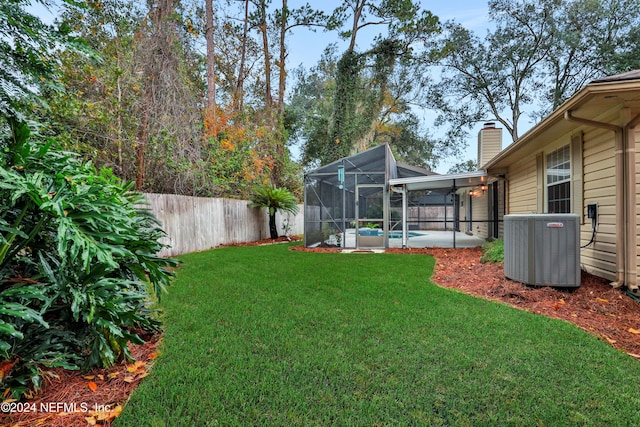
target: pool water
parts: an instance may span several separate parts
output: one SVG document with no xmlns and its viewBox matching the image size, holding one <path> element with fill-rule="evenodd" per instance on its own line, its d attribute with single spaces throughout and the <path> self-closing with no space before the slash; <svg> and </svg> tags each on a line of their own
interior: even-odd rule
<svg viewBox="0 0 640 427">
<path fill-rule="evenodd" d="M 366 229 L 364 230 L 359 230 L 359 236 L 383 236 L 383 230 L 377 229 Z M 402 238 L 402 231 L 390 231 L 388 234 L 390 238 L 398 238 L 398 239 Z M 427 234 L 413 231 L 410 231 L 407 233 L 408 237 L 415 237 L 424 236 Z M 355 232 L 350 233 L 355 235 Z"/>
</svg>

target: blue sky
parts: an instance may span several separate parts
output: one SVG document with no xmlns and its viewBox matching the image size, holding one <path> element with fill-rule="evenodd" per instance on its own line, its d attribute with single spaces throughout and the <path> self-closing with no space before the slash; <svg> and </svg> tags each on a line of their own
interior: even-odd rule
<svg viewBox="0 0 640 427">
<path fill-rule="evenodd" d="M 471 0 L 423 1 L 421 1 L 423 8 L 428 9 L 443 22 L 453 20 L 483 37 L 488 27 L 488 8 L 487 1 Z M 316 65 L 327 45 L 336 42 L 340 42 L 335 32 L 327 33 L 319 30 L 315 32 L 304 29 L 298 29 L 288 38 L 289 58 L 288 56 L 289 71 L 301 64 L 308 68 Z M 471 159 L 475 160 L 477 156 L 477 134 L 483 125 L 479 122 L 470 133 L 467 149 L 461 158 L 451 159 L 441 162 L 435 171 L 441 173 L 446 173 L 450 167 L 457 163 Z M 315 8 L 320 8 L 329 14 L 340 2 L 339 0 L 329 0 L 317 1 L 309 0 L 310 4 Z M 430 128 L 435 117 L 434 112 L 424 111 L 416 111 L 424 124 L 424 128 L 429 130 L 430 134 L 438 136 L 437 132 Z M 373 27 L 371 37 L 361 37 L 362 43 L 359 49 L 366 49 L 374 33 L 380 30 Z M 289 0 L 288 5 L 292 10 L 308 2 L 305 0 Z M 298 155 L 298 150 L 293 151 L 294 158 Z M 503 136 L 503 146 L 507 143 Z M 295 82 L 289 81 L 290 86 Z"/>
</svg>

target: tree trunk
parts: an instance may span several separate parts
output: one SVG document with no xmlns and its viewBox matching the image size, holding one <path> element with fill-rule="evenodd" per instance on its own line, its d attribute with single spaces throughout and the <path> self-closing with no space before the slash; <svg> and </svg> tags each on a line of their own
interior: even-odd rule
<svg viewBox="0 0 640 427">
<path fill-rule="evenodd" d="M 278 98 L 277 107 L 280 118 L 282 118 L 284 111 L 284 95 L 286 88 L 286 71 L 285 66 L 287 54 L 285 40 L 287 28 L 289 11 L 287 4 L 287 0 L 282 0 L 282 7 L 280 27 L 280 35 L 279 46 L 280 50 L 279 54 L 279 79 Z"/>
<path fill-rule="evenodd" d="M 235 92 L 233 102 L 234 102 L 234 106 L 237 111 L 241 111 L 243 107 L 244 93 L 245 68 L 247 41 L 249 14 L 249 0 L 245 0 L 245 7 L 243 29 L 242 42 L 240 54 L 240 60 Z"/>
<path fill-rule="evenodd" d="M 271 81 L 271 56 L 269 50 L 269 46 L 267 28 L 266 4 L 265 0 L 261 0 L 260 5 L 260 23 L 259 27 L 262 35 L 265 71 L 265 104 L 266 110 L 270 110 L 273 102 L 272 100 Z"/>
<path fill-rule="evenodd" d="M 278 233 L 276 223 L 276 216 L 275 211 L 273 214 L 269 214 L 269 224 L 270 238 L 273 239 L 277 239 L 278 237 Z"/>
<path fill-rule="evenodd" d="M 214 19 L 213 0 L 205 0 L 205 5 L 206 9 L 205 14 L 205 34 L 207 58 L 207 109 L 215 115 L 216 80 L 215 77 L 215 54 L 214 31 Z"/>
<path fill-rule="evenodd" d="M 358 0 L 353 8 L 354 12 L 350 41 L 348 51 L 353 52 L 355 49 L 356 42 L 356 38 L 359 27 L 359 22 L 363 12 L 366 2 L 366 0 Z"/>
</svg>

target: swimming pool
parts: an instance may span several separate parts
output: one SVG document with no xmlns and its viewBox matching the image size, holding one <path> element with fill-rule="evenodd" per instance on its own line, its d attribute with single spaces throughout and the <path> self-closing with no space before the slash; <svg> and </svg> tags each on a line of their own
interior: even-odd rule
<svg viewBox="0 0 640 427">
<path fill-rule="evenodd" d="M 383 236 L 383 230 L 377 229 L 359 229 L 359 236 Z M 389 238 L 398 239 L 402 238 L 402 231 L 390 231 L 388 234 Z M 415 237 L 426 236 L 426 233 L 417 232 L 413 231 L 408 231 L 408 237 Z M 355 234 L 355 231 L 348 233 L 351 234 Z"/>
</svg>

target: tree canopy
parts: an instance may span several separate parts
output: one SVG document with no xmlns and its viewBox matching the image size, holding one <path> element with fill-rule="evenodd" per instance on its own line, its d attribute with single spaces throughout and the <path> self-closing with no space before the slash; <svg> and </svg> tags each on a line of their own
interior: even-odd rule
<svg viewBox="0 0 640 427">
<path fill-rule="evenodd" d="M 544 117 L 592 79 L 639 67 L 636 59 L 638 30 L 640 23 L 640 3 L 635 0 L 542 0 L 490 0 L 489 5 L 491 22 L 495 27 L 482 38 L 455 22 L 446 23 L 443 41 L 443 57 L 433 64 L 441 67 L 441 76 L 430 86 L 429 106 L 440 113 L 436 124 L 446 126 L 451 140 L 463 140 L 467 135 L 466 131 L 477 122 L 491 118 L 500 122 L 514 141 L 519 137 L 521 127 Z"/>
</svg>

